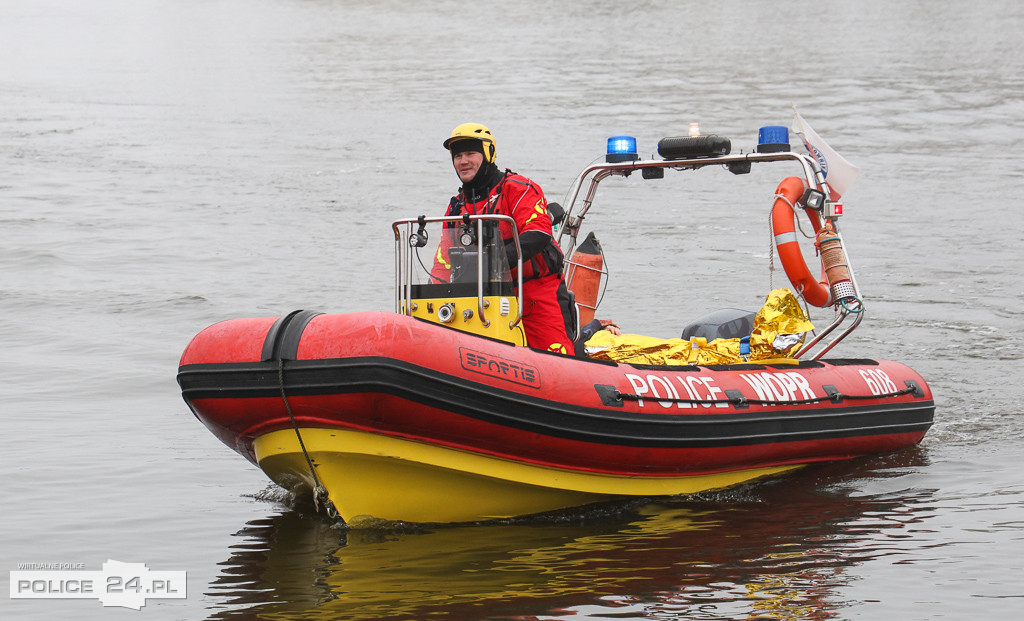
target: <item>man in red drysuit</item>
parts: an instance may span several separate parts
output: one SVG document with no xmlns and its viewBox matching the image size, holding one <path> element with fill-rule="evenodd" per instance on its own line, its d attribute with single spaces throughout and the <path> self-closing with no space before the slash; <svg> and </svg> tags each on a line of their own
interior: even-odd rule
<svg viewBox="0 0 1024 621">
<path fill-rule="evenodd" d="M 529 347 L 573 356 L 574 348 L 569 332 L 575 333 L 575 316 L 561 274 L 564 255 L 552 236 L 552 225 L 543 191 L 536 183 L 509 170 L 501 171 L 495 164 L 496 143 L 489 129 L 477 123 L 466 123 L 455 128 L 443 145 L 451 154 L 454 168 L 462 183 L 458 195 L 451 198 L 446 216 L 489 214 L 512 216 L 518 230 L 523 263 L 523 327 Z M 436 278 L 447 281 L 450 277 L 451 266 L 447 245 L 441 244 L 431 274 Z M 511 254 L 510 263 L 515 261 L 511 227 L 502 223 L 502 235 Z"/>
</svg>

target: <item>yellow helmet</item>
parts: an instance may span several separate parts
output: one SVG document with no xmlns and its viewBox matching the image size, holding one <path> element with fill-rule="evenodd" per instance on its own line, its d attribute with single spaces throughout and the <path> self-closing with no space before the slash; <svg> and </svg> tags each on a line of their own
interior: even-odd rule
<svg viewBox="0 0 1024 621">
<path fill-rule="evenodd" d="M 485 160 L 490 163 L 494 163 L 496 151 L 496 142 L 490 130 L 484 125 L 477 123 L 465 123 L 458 126 L 453 130 L 451 135 L 443 144 L 444 148 L 451 150 L 451 144 L 461 140 L 470 139 L 480 140 L 483 145 Z"/>
</svg>

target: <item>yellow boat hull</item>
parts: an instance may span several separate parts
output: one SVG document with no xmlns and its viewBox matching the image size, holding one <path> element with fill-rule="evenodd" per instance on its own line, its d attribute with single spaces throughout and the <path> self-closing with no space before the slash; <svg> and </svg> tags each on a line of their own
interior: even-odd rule
<svg viewBox="0 0 1024 621">
<path fill-rule="evenodd" d="M 619 476 L 592 472 L 562 470 L 360 431 L 318 428 L 302 428 L 301 438 L 319 479 L 340 517 L 351 526 L 370 525 L 379 520 L 400 520 L 410 522 L 463 522 L 498 519 L 532 514 L 632 496 L 669 496 L 723 488 L 800 467 L 795 465 L 756 468 L 709 474 L 667 477 Z M 314 486 L 308 463 L 293 429 L 274 431 L 255 439 L 254 448 L 259 466 L 275 483 L 294 491 L 307 491 Z"/>
</svg>

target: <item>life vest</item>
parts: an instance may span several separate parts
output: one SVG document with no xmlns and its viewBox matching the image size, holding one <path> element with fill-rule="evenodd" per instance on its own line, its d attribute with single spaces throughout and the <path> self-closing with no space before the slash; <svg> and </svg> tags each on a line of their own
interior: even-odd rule
<svg viewBox="0 0 1024 621">
<path fill-rule="evenodd" d="M 486 195 L 473 202 L 468 201 L 464 190 L 460 189 L 459 194 L 451 198 L 446 216 L 471 215 L 504 215 L 512 217 L 520 235 L 529 231 L 542 231 L 551 238 L 544 248 L 523 263 L 523 281 L 560 273 L 563 265 L 563 254 L 551 234 L 552 227 L 545 197 L 540 187 L 529 179 L 511 171 L 507 170 Z M 512 227 L 508 222 L 501 222 L 502 241 L 512 242 Z M 453 228 L 457 223 L 451 222 L 446 225 Z M 512 279 L 517 277 L 513 268 Z M 439 253 L 447 251 L 439 248 Z M 510 263 L 516 260 L 511 256 Z"/>
</svg>

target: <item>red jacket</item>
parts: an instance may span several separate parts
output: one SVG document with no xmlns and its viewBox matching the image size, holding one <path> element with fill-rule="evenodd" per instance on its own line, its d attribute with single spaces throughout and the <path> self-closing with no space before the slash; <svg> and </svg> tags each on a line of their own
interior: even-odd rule
<svg viewBox="0 0 1024 621">
<path fill-rule="evenodd" d="M 527 252 L 524 258 L 523 280 L 538 278 L 560 272 L 562 267 L 562 251 L 551 236 L 552 226 L 543 191 L 534 181 L 507 170 L 488 193 L 475 202 L 468 202 L 464 190 L 460 189 L 459 194 L 451 199 L 445 216 L 492 214 L 512 216 L 520 235 L 530 231 L 541 231 L 550 238 L 550 242 L 532 256 Z M 451 264 L 447 252 L 454 242 L 446 235 L 439 245 L 431 275 L 446 282 L 450 279 Z M 509 242 L 512 237 L 511 226 L 503 221 L 500 232 L 504 241 Z M 512 269 L 512 280 L 517 277 Z"/>
</svg>

